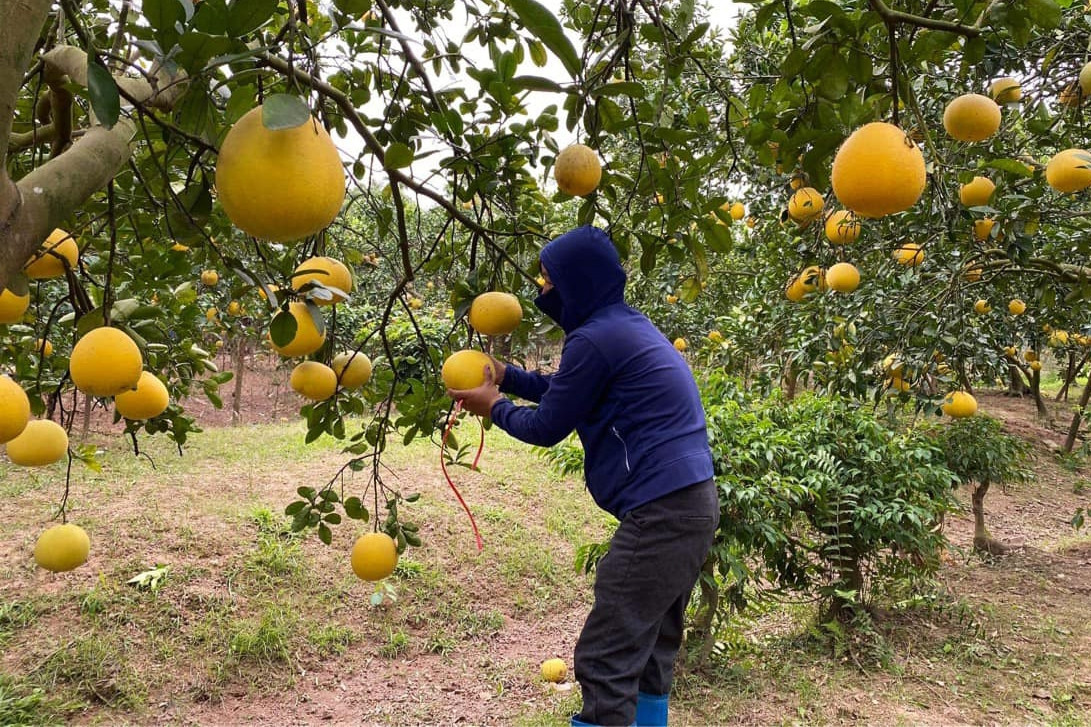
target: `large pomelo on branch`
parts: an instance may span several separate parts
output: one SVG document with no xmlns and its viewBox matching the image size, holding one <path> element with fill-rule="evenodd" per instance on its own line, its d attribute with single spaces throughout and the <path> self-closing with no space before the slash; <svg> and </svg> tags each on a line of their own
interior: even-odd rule
<svg viewBox="0 0 1091 727">
<path fill-rule="evenodd" d="M 245 114 L 229 131 L 220 149 L 216 169 L 216 190 L 224 210 L 235 225 L 251 236 L 276 242 L 285 242 L 302 239 L 321 231 L 332 222 L 340 211 L 345 194 L 345 173 L 337 150 L 325 129 L 313 116 L 298 126 L 273 130 L 265 127 L 262 118 L 263 107 L 259 106 Z"/>
<path fill-rule="evenodd" d="M 23 316 L 29 307 L 30 298 L 29 294 L 19 295 L 7 289 L 0 289 L 0 324 L 6 324 L 17 323 L 21 321 Z"/>
<path fill-rule="evenodd" d="M 996 133 L 1000 126 L 1002 116 L 1000 106 L 989 97 L 979 94 L 964 94 L 952 100 L 945 108 L 943 118 L 943 125 L 950 136 L 958 141 L 969 142 L 976 142 L 984 140 Z"/>
<path fill-rule="evenodd" d="M 1048 184 L 1057 191 L 1066 194 L 1077 192 L 1091 186 L 1091 153 L 1082 149 L 1072 148 L 1060 152 L 1052 157 L 1046 167 L 1046 179 Z"/>
<path fill-rule="evenodd" d="M 4 443 L 14 439 L 24 430 L 28 423 L 31 413 L 29 399 L 24 390 L 12 379 L 6 375 L 0 375 L 0 443 Z"/>
<path fill-rule="evenodd" d="M 594 150 L 583 144 L 576 143 L 567 147 L 557 155 L 554 167 L 554 176 L 559 188 L 563 192 L 572 196 L 586 196 L 596 189 L 601 179 L 602 167 L 597 155 Z"/>
<path fill-rule="evenodd" d="M 67 454 L 69 441 L 66 430 L 51 419 L 29 421 L 21 434 L 7 443 L 6 447 L 7 455 L 13 464 L 26 467 L 35 467 L 48 465 L 58 461 Z"/>
<path fill-rule="evenodd" d="M 117 328 L 102 327 L 91 330 L 74 345 L 69 362 L 69 367 L 71 378 L 77 389 L 91 396 L 102 397 L 114 396 L 136 388 L 143 369 L 143 359 L 139 347 L 127 334 Z"/>
<path fill-rule="evenodd" d="M 920 150 L 898 126 L 884 122 L 872 122 L 856 130 L 845 140 L 835 156 L 831 178 L 834 193 L 843 205 L 861 217 L 876 218 L 906 210 L 918 201 L 925 187 L 926 173 L 924 158 Z"/>
<path fill-rule="evenodd" d="M 35 279 L 45 279 L 61 277 L 65 275 L 66 269 L 74 269 L 78 263 L 79 249 L 75 239 L 67 232 L 58 228 L 53 231 L 42 244 L 39 249 L 23 268 L 28 278 Z"/>
<path fill-rule="evenodd" d="M 118 413 L 127 419 L 134 420 L 143 420 L 155 418 L 164 412 L 169 404 L 169 392 L 160 379 L 151 372 L 143 371 L 135 389 L 118 394 L 115 398 L 115 407 Z"/>
<path fill-rule="evenodd" d="M 515 330 L 522 321 L 522 307 L 517 297 L 509 293 L 497 291 L 491 291 L 476 296 L 471 305 L 468 316 L 470 324 L 478 333 L 491 336 L 505 335 Z"/>
<path fill-rule="evenodd" d="M 482 352 L 471 349 L 464 349 L 450 355 L 445 361 L 441 370 L 441 377 L 447 388 L 455 390 L 463 390 L 472 389 L 482 385 L 485 380 L 485 367 L 489 366 L 495 378 L 495 369 L 489 356 Z"/>
<path fill-rule="evenodd" d="M 307 259 L 296 268 L 292 275 L 291 282 L 293 290 L 298 291 L 309 283 L 316 283 L 328 288 L 332 288 L 343 293 L 329 291 L 332 297 L 328 299 L 318 296 L 313 296 L 314 302 L 319 305 L 331 305 L 344 301 L 353 288 L 353 279 L 348 267 L 338 260 L 333 258 L 322 256 L 318 256 Z"/>
</svg>

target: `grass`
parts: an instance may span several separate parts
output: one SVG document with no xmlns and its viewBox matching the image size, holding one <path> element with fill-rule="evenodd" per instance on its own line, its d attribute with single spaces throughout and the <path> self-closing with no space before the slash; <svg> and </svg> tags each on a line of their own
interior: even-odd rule
<svg viewBox="0 0 1091 727">
<path fill-rule="evenodd" d="M 301 484 L 322 485 L 345 459 L 330 438 L 304 446 L 302 425 L 295 423 L 207 431 L 181 458 L 164 442 L 150 438 L 141 444 L 152 460 L 134 457 L 115 441 L 104 452 L 102 474 L 76 467 L 71 494 L 72 516 L 92 533 L 92 560 L 74 573 L 47 577 L 32 570 L 27 554 L 59 493 L 54 473 L 0 469 L 9 515 L 0 525 L 14 555 L 0 560 L 0 575 L 10 586 L 0 594 L 0 644 L 9 656 L 0 670 L 0 724 L 79 722 L 148 722 L 156 716 L 147 706 L 169 700 L 187 722 L 187 704 L 255 702 L 306 683 L 308 692 L 336 688 L 308 676 L 336 672 L 351 690 L 364 678 L 390 692 L 369 698 L 406 707 L 396 715 L 367 717 L 375 723 L 448 721 L 481 698 L 523 727 L 564 725 L 579 706 L 578 690 L 548 691 L 537 677 L 537 664 L 547 656 L 568 654 L 590 600 L 590 580 L 572 568 L 576 546 L 604 539 L 613 521 L 594 506 L 579 479 L 560 478 L 537 453 L 494 430 L 489 433 L 480 473 L 453 467 L 452 477 L 476 515 L 486 546 L 478 553 L 464 514 L 438 472 L 438 451 L 427 441 L 393 447 L 384 461 L 387 486 L 425 493 L 419 502 L 402 505 L 402 517 L 420 524 L 423 546 L 403 552 L 394 574 L 380 586 L 392 597 L 372 606 L 375 585 L 358 582 L 346 565 L 354 537 L 375 524 L 347 520 L 334 528 L 332 545 L 322 545 L 312 532 L 292 533 L 283 511 Z M 954 588 L 980 597 L 911 600 L 877 621 L 865 642 L 815 628 L 812 604 L 767 603 L 722 627 L 710 663 L 680 667 L 672 706 L 679 725 L 718 723 L 936 723 L 936 704 L 950 703 L 968 721 L 1078 725 L 1091 699 L 1087 684 L 1071 668 L 1091 644 L 1083 604 L 1054 597 L 1057 571 L 1032 563 L 1011 572 L 1011 560 L 988 566 L 973 561 L 953 567 Z M 444 694 L 404 685 L 404 675 L 418 672 L 441 684 L 465 679 L 468 701 L 449 705 Z M 170 566 L 158 589 L 136 588 L 125 581 L 156 564 Z M 1055 486 L 1045 479 L 1034 487 L 1014 487 L 1010 496 L 1046 501 Z M 1090 536 L 1058 531 L 1054 556 L 1085 545 Z M 1050 459 L 1068 494 L 1086 478 Z M 346 483 L 346 495 L 359 491 L 367 481 L 362 473 Z M 224 720 L 226 712 L 207 712 L 203 720 Z"/>
</svg>

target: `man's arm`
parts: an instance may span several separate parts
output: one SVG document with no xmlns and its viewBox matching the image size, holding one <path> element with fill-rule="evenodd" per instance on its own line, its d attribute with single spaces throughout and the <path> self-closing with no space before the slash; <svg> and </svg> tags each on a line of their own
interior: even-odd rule
<svg viewBox="0 0 1091 727">
<path fill-rule="evenodd" d="M 504 375 L 500 380 L 499 388 L 501 392 L 512 394 L 520 398 L 537 403 L 541 401 L 542 396 L 549 387 L 552 375 L 544 375 L 540 373 L 527 371 L 510 363 L 504 363 Z"/>
</svg>

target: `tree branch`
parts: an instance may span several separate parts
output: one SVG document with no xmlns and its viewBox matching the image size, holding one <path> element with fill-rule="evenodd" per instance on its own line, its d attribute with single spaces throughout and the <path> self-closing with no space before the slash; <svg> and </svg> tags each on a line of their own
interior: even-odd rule
<svg viewBox="0 0 1091 727">
<path fill-rule="evenodd" d="M 891 9 L 883 0 L 869 0 L 871 7 L 887 24 L 896 23 L 902 23 L 913 26 L 954 33 L 969 38 L 975 38 L 981 35 L 980 26 L 968 26 L 953 22 L 940 19 L 915 15 Z"/>
</svg>

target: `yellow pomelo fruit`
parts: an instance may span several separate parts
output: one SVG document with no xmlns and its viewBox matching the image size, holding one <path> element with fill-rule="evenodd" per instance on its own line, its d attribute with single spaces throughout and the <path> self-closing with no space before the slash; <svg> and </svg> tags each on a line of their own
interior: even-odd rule
<svg viewBox="0 0 1091 727">
<path fill-rule="evenodd" d="M 509 293 L 494 291 L 481 294 L 475 297 L 470 307 L 468 317 L 470 325 L 479 333 L 491 336 L 508 334 L 515 330 L 521 322 L 523 313 L 521 305 L 517 297 Z"/>
<path fill-rule="evenodd" d="M 979 314 L 983 315 L 991 312 L 991 306 L 986 299 L 980 299 L 975 302 L 974 307 L 974 311 Z"/>
<path fill-rule="evenodd" d="M 838 292 L 847 293 L 853 292 L 858 286 L 860 281 L 860 274 L 857 268 L 850 263 L 845 262 L 841 262 L 832 266 L 826 271 L 825 276 L 826 284 L 830 289 Z"/>
<path fill-rule="evenodd" d="M 50 341 L 43 339 L 37 339 L 35 346 L 35 351 L 44 357 L 51 357 L 53 353 L 54 347 Z"/>
<path fill-rule="evenodd" d="M 977 403 L 975 398 L 971 394 L 961 391 L 956 391 L 948 394 L 945 398 L 941 406 L 941 410 L 946 414 L 954 418 L 963 418 L 973 416 L 977 410 Z"/>
<path fill-rule="evenodd" d="M 687 341 L 681 337 L 677 337 L 673 342 L 674 348 L 680 352 L 686 351 L 688 347 Z"/>
<path fill-rule="evenodd" d="M 988 239 L 996 221 L 991 218 L 984 218 L 979 220 L 975 220 L 973 226 L 973 233 L 975 240 L 980 242 Z"/>
<path fill-rule="evenodd" d="M 142 374 L 143 362 L 140 350 L 135 342 L 121 330 L 110 327 L 99 327 L 87 333 L 74 345 L 70 359 L 69 368 L 72 381 L 79 390 L 91 396 L 102 397 L 115 396 L 135 388 Z"/>
<path fill-rule="evenodd" d="M 286 242 L 308 237 L 326 228 L 339 213 L 345 196 L 345 173 L 338 151 L 323 126 L 314 117 L 294 128 L 269 130 L 262 124 L 262 106 L 247 113 L 235 123 L 225 138 L 219 152 L 216 168 L 216 191 L 225 212 L 238 228 L 255 237 L 276 242 Z"/>
<path fill-rule="evenodd" d="M 326 337 L 325 329 L 319 331 L 308 309 L 307 304 L 299 301 L 294 301 L 289 304 L 289 312 L 296 321 L 297 326 L 295 335 L 286 345 L 279 346 L 269 338 L 271 345 L 280 355 L 287 357 L 296 357 L 308 355 L 318 350 L 325 342 Z"/>
<path fill-rule="evenodd" d="M 1020 83 L 1013 78 L 1009 77 L 1003 77 L 991 82 L 989 89 L 989 96 L 998 104 L 1004 104 L 1017 102 L 1022 99 L 1022 89 Z"/>
<path fill-rule="evenodd" d="M 235 300 L 231 300 L 228 305 L 227 310 L 228 315 L 234 316 L 238 316 L 242 314 L 243 310 L 242 306 L 239 301 Z"/>
<path fill-rule="evenodd" d="M 825 282 L 824 271 L 818 266 L 809 266 L 802 271 L 798 279 L 803 289 L 804 293 L 808 293 L 825 288 Z"/>
<path fill-rule="evenodd" d="M 0 374 L 0 443 L 9 442 L 18 436 L 28 424 L 30 416 L 30 407 L 29 400 L 24 390 L 12 379 L 6 375 Z"/>
<path fill-rule="evenodd" d="M 672 305 L 678 303 L 678 297 L 672 294 L 668 294 L 665 298 L 667 303 Z"/>
<path fill-rule="evenodd" d="M 489 366 L 495 377 L 495 371 L 490 357 L 482 352 L 471 349 L 464 349 L 450 355 L 443 364 L 441 371 L 441 378 L 448 389 L 457 390 L 472 389 L 482 385 L 485 380 L 485 367 Z"/>
<path fill-rule="evenodd" d="M 1028 350 L 1024 353 L 1024 357 L 1027 362 L 1033 362 L 1037 361 L 1038 357 L 1036 352 L 1032 350 Z"/>
<path fill-rule="evenodd" d="M 219 312 L 217 308 L 213 306 L 207 309 L 205 313 L 206 320 L 212 321 L 218 316 Z"/>
<path fill-rule="evenodd" d="M 595 190 L 601 181 L 602 171 L 602 166 L 595 151 L 583 144 L 575 143 L 562 150 L 556 158 L 554 169 L 554 176 L 560 190 L 565 193 L 572 196 L 585 196 Z"/>
<path fill-rule="evenodd" d="M 1078 76 L 1078 80 L 1079 86 L 1084 97 L 1091 95 L 1091 63 L 1086 63 L 1081 69 Z"/>
<path fill-rule="evenodd" d="M 56 462 L 65 456 L 68 450 L 68 436 L 64 428 L 50 420 L 30 420 L 21 433 L 6 444 L 7 455 L 13 464 L 29 467 L 44 466 Z"/>
<path fill-rule="evenodd" d="M 218 285 L 219 279 L 219 273 L 215 270 L 210 269 L 202 271 L 200 278 L 202 284 L 208 287 L 214 287 Z"/>
<path fill-rule="evenodd" d="M 806 291 L 800 278 L 797 277 L 790 283 L 786 290 L 786 297 L 793 302 L 801 302 L 806 294 Z"/>
<path fill-rule="evenodd" d="M 707 338 L 714 343 L 719 343 L 724 340 L 723 336 L 721 332 L 717 330 L 712 330 L 707 334 Z"/>
<path fill-rule="evenodd" d="M 1013 358 L 1017 355 L 1017 349 L 1013 346 L 1008 346 L 1003 349 L 1006 356 Z"/>
<path fill-rule="evenodd" d="M 856 241 L 860 234 L 862 225 L 851 210 L 838 210 L 828 216 L 825 223 L 825 233 L 831 244 L 838 245 L 850 244 Z"/>
<path fill-rule="evenodd" d="M 876 218 L 906 210 L 917 202 L 924 190 L 926 179 L 925 163 L 922 152 L 898 126 L 884 122 L 872 122 L 857 129 L 843 143 L 834 158 L 831 177 L 834 193 L 843 205 L 861 217 Z"/>
<path fill-rule="evenodd" d="M 564 681 L 567 675 L 567 665 L 562 659 L 556 658 L 552 658 L 543 662 L 540 667 L 540 673 L 543 680 L 553 683 L 559 683 Z"/>
<path fill-rule="evenodd" d="M 740 221 L 746 216 L 746 210 L 744 204 L 740 202 L 735 202 L 730 207 L 730 215 L 733 221 Z"/>
<path fill-rule="evenodd" d="M 797 223 L 805 223 L 811 221 L 821 213 L 824 205 L 824 200 L 821 194 L 812 187 L 802 187 L 793 193 L 788 204 L 788 216 Z"/>
<path fill-rule="evenodd" d="M 1025 302 L 1019 299 L 1012 299 L 1008 305 L 1009 313 L 1014 316 L 1022 315 L 1026 311 L 1026 306 Z"/>
<path fill-rule="evenodd" d="M 911 385 L 899 376 L 892 376 L 888 382 L 888 388 L 892 389 L 899 392 L 907 392 L 911 391 Z"/>
<path fill-rule="evenodd" d="M 1052 347 L 1059 347 L 1066 346 L 1069 341 L 1069 336 L 1066 330 L 1056 330 L 1051 333 L 1048 343 Z"/>
<path fill-rule="evenodd" d="M 29 307 L 30 299 L 29 294 L 23 295 L 18 295 L 7 289 L 0 290 L 0 324 L 6 324 L 17 323 L 21 321 L 23 316 Z"/>
<path fill-rule="evenodd" d="M 78 263 L 79 251 L 76 241 L 66 232 L 60 229 L 55 229 L 23 269 L 30 279 L 45 279 L 65 276 L 66 268 L 74 269 Z"/>
<path fill-rule="evenodd" d="M 1042 366 L 1041 362 L 1036 360 L 1037 361 L 1030 362 L 1029 366 L 1032 370 L 1036 372 L 1041 370 Z"/>
<path fill-rule="evenodd" d="M 893 251 L 893 258 L 901 265 L 914 267 L 919 265 L 924 261 L 925 254 L 921 246 L 916 243 L 908 242 L 901 245 Z"/>
<path fill-rule="evenodd" d="M 293 273 L 291 280 L 292 289 L 297 291 L 307 284 L 313 282 L 342 291 L 344 295 L 332 291 L 333 297 L 329 300 L 325 300 L 319 297 L 313 297 L 314 302 L 319 305 L 331 305 L 344 301 L 353 288 L 353 281 L 349 269 L 342 263 L 334 258 L 326 257 L 312 257 L 300 264 Z"/>
<path fill-rule="evenodd" d="M 324 401 L 333 395 L 337 386 L 337 375 L 332 368 L 316 361 L 304 361 L 297 365 L 293 370 L 290 377 L 290 385 L 292 389 L 305 398 L 315 401 Z"/>
<path fill-rule="evenodd" d="M 1061 90 L 1058 96 L 1058 101 L 1062 106 L 1071 107 L 1078 107 L 1086 97 L 1079 86 L 1078 81 L 1070 84 Z"/>
<path fill-rule="evenodd" d="M 995 190 L 995 184 L 987 178 L 982 176 L 975 176 L 971 182 L 961 185 L 960 190 L 960 200 L 962 204 L 967 207 L 974 207 L 988 204 Z"/>
<path fill-rule="evenodd" d="M 384 533 L 367 533 L 356 540 L 351 552 L 351 566 L 355 574 L 361 579 L 367 581 L 378 581 L 392 574 L 396 566 L 398 558 L 397 548 L 394 540 L 388 535 Z"/>
<path fill-rule="evenodd" d="M 988 138 L 998 131 L 1001 121 L 1001 109 L 995 101 L 981 94 L 964 94 L 951 101 L 944 110 L 943 124 L 949 135 L 956 140 L 966 142 L 977 142 Z"/>
<path fill-rule="evenodd" d="M 353 389 L 361 387 L 369 381 L 372 374 L 372 363 L 368 356 L 361 352 L 344 352 L 337 355 L 332 361 L 332 368 L 338 378 L 341 387 L 345 389 Z"/>
<path fill-rule="evenodd" d="M 88 559 L 90 543 L 87 533 L 79 526 L 68 523 L 53 526 L 44 531 L 38 538 L 34 551 L 34 557 L 37 564 L 44 569 L 53 572 L 63 572 L 70 571 L 84 564 Z"/>
<path fill-rule="evenodd" d="M 1051 158 L 1046 167 L 1046 180 L 1049 185 L 1059 192 L 1067 194 L 1082 190 L 1091 185 L 1091 153 L 1083 149 L 1071 148 L 1058 153 Z"/>
<path fill-rule="evenodd" d="M 169 393 L 166 387 L 159 378 L 149 371 L 143 371 L 140 377 L 135 390 L 123 392 L 115 397 L 115 407 L 118 413 L 127 419 L 136 420 L 143 420 L 157 417 L 165 411 L 169 404 Z"/>
</svg>

